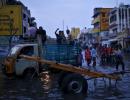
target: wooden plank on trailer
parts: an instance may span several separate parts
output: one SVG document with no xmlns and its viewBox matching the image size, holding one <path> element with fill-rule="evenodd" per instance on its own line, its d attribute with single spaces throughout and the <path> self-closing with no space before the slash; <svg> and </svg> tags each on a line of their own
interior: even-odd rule
<svg viewBox="0 0 130 100">
<path fill-rule="evenodd" d="M 65 64 L 58 63 L 54 61 L 50 61 L 42 59 L 39 57 L 33 57 L 35 56 L 31 57 L 33 56 L 20 55 L 20 57 L 24 58 L 24 59 L 36 61 L 44 64 L 49 64 L 51 68 L 53 68 L 60 69 L 60 70 L 72 72 L 77 73 L 79 74 L 88 76 L 96 78 L 103 77 L 115 80 L 117 80 L 121 78 L 117 75 L 106 74 L 101 72 L 97 72 L 88 70 L 89 69 L 81 68 L 76 66 Z"/>
</svg>

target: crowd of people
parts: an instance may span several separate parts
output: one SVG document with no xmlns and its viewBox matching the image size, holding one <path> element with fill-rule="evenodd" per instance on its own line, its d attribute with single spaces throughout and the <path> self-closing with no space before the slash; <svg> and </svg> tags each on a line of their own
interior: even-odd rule
<svg viewBox="0 0 130 100">
<path fill-rule="evenodd" d="M 97 60 L 96 62 L 97 56 L 97 51 L 95 47 L 95 46 L 90 47 L 86 46 L 87 47 L 83 48 L 80 54 L 82 57 L 83 58 L 79 57 L 83 60 L 79 60 L 81 61 L 80 66 L 87 67 L 88 67 L 90 70 L 92 66 L 94 69 L 95 70 L 96 70 L 96 66 Z"/>
<path fill-rule="evenodd" d="M 100 63 L 98 64 L 105 67 L 106 66 L 112 66 L 114 67 L 115 65 L 115 68 L 118 72 L 119 68 L 118 68 L 121 64 L 122 70 L 123 71 L 125 70 L 125 66 L 123 56 L 122 48 L 120 44 L 119 44 L 115 47 L 117 48 L 113 48 L 110 46 L 104 45 L 99 47 L 93 46 L 91 47 L 87 46 L 84 48 L 82 50 L 80 54 L 80 60 L 78 60 L 82 62 L 78 64 L 81 64 L 78 66 L 82 66 L 85 67 L 89 69 L 90 69 L 94 68 L 92 69 L 96 70 L 97 61 Z"/>
<path fill-rule="evenodd" d="M 117 71 L 118 69 L 118 67 L 121 63 L 122 69 L 122 70 L 126 69 L 124 68 L 125 64 L 124 66 L 123 56 L 123 52 L 122 47 L 120 43 L 116 44 L 114 47 L 110 46 L 104 45 L 99 48 L 99 55 L 101 58 L 101 65 L 105 66 L 106 65 L 112 66 L 116 66 Z"/>
</svg>

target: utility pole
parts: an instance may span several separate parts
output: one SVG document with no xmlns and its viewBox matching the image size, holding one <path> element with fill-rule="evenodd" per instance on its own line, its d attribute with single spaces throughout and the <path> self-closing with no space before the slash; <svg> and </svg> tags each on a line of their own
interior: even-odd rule
<svg viewBox="0 0 130 100">
<path fill-rule="evenodd" d="M 37 38 L 38 48 L 39 57 L 41 58 L 43 54 L 42 48 L 43 49 L 42 39 L 42 35 L 41 34 L 37 34 Z"/>
<path fill-rule="evenodd" d="M 43 55 L 43 46 L 42 39 L 42 35 L 36 32 L 37 38 L 38 50 L 38 55 L 40 58 L 41 59 Z M 39 61 L 38 65 L 39 67 L 38 68 L 36 67 L 37 72 L 38 74 L 41 68 L 42 65 Z M 36 30 L 39 31 L 39 30 L 40 29 Z"/>
<path fill-rule="evenodd" d="M 63 27 L 63 33 L 64 31 L 64 19 L 62 23 Z"/>
</svg>

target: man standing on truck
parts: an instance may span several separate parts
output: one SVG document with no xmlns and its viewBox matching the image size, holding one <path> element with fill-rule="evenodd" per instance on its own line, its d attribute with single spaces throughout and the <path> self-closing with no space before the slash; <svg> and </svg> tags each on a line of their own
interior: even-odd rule
<svg viewBox="0 0 130 100">
<path fill-rule="evenodd" d="M 55 33 L 57 40 L 57 44 L 62 44 L 62 32 L 58 30 L 60 29 L 58 27 L 55 32 Z M 58 33 L 58 31 L 59 31 L 59 32 Z"/>
<path fill-rule="evenodd" d="M 45 44 L 47 36 L 46 35 L 46 30 L 45 30 L 40 26 L 38 30 L 37 28 L 36 34 L 40 34 L 42 37 L 42 43 Z"/>
<path fill-rule="evenodd" d="M 68 30 L 68 26 L 66 32 L 66 33 L 68 37 L 67 36 L 69 44 L 71 45 L 75 44 L 73 42 L 72 36 L 69 29 Z"/>
</svg>

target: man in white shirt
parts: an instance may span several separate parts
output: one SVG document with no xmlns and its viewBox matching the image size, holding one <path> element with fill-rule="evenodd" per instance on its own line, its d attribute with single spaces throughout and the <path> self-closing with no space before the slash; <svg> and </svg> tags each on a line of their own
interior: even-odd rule
<svg viewBox="0 0 130 100">
<path fill-rule="evenodd" d="M 92 47 L 91 52 L 92 59 L 93 65 L 92 65 L 95 70 L 96 70 L 95 65 L 96 67 L 96 62 L 97 52 L 95 48 L 96 47 Z"/>
</svg>

